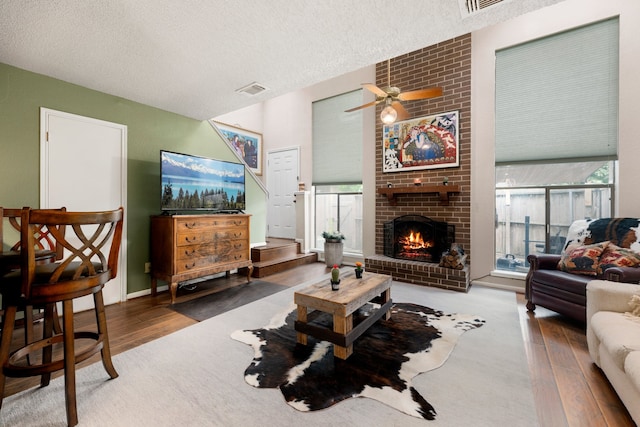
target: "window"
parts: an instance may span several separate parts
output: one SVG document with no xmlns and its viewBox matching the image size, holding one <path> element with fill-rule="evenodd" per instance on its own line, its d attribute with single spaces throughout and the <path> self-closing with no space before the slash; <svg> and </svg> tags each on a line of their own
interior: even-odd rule
<svg viewBox="0 0 640 427">
<path fill-rule="evenodd" d="M 532 252 L 558 253 L 562 250 L 569 226 L 575 219 L 613 216 L 614 179 L 617 156 L 618 99 L 618 19 L 614 18 L 508 48 L 496 52 L 496 222 L 496 269 L 526 272 L 528 268 L 526 257 Z"/>
<path fill-rule="evenodd" d="M 362 184 L 356 185 L 315 186 L 315 238 L 315 248 L 323 248 L 322 232 L 338 230 L 345 235 L 344 246 L 344 252 L 361 254 L 363 249 L 362 228 L 363 215 Z"/>
<path fill-rule="evenodd" d="M 531 253 L 546 253 L 559 254 L 564 246 L 569 226 L 575 219 L 611 217 L 613 210 L 613 179 L 616 161 L 595 161 L 574 163 L 530 165 L 513 165 L 496 167 L 496 219 L 495 223 L 496 269 L 524 273 L 528 271 L 527 256 Z"/>
<path fill-rule="evenodd" d="M 362 254 L 362 138 L 363 120 L 361 111 L 345 113 L 345 110 L 362 103 L 363 90 L 355 91 L 314 102 L 312 107 L 313 117 L 313 183 L 315 214 L 315 248 L 323 248 L 324 240 L 321 235 L 323 231 L 340 231 L 345 235 L 344 252 Z"/>
</svg>

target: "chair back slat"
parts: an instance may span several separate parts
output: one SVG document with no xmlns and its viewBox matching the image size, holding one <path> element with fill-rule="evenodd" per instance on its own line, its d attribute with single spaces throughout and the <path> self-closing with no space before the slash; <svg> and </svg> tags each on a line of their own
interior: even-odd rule
<svg viewBox="0 0 640 427">
<path fill-rule="evenodd" d="M 100 212 L 73 212 L 46 210 L 34 210 L 25 207 L 22 212 L 22 237 L 24 243 L 21 250 L 28 253 L 23 258 L 22 292 L 24 296 L 32 297 L 34 283 L 40 285 L 44 284 L 48 285 L 63 284 L 69 281 L 76 281 L 70 288 L 75 295 L 86 290 L 88 294 L 97 286 L 101 286 L 109 280 L 116 277 L 119 252 L 121 242 L 123 221 L 123 209 Z M 35 262 L 35 242 L 37 228 L 41 226 L 64 252 L 60 260 L 53 266 L 37 266 Z M 56 289 L 51 288 L 42 292 L 64 292 L 64 288 Z"/>
<path fill-rule="evenodd" d="M 59 260 L 62 256 L 62 252 L 63 248 L 57 246 L 56 241 L 45 226 L 41 225 L 33 228 L 34 238 L 34 244 L 37 250 L 46 251 L 54 251 L 56 254 L 55 258 Z M 22 209 L 8 208 L 1 208 L 2 215 L 3 219 L 6 218 L 8 223 L 11 227 L 18 237 L 17 241 L 11 246 L 9 250 L 17 252 L 21 250 L 21 217 Z M 3 228 L 3 224 L 0 224 L 0 243 L 4 243 L 3 239 L 5 235 Z M 53 211 L 58 211 L 62 212 L 67 211 L 65 207 L 58 209 L 50 209 Z"/>
</svg>

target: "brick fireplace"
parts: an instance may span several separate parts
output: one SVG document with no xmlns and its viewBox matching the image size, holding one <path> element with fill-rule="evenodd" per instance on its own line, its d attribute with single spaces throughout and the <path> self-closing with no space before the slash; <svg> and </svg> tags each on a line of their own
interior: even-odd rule
<svg viewBox="0 0 640 427">
<path fill-rule="evenodd" d="M 368 271 L 393 275 L 394 279 L 412 283 L 462 291 L 467 291 L 469 286 L 470 241 L 471 215 L 470 201 L 471 163 L 471 35 L 467 34 L 402 56 L 391 59 L 391 80 L 393 85 L 407 91 L 433 86 L 441 86 L 444 96 L 427 100 L 404 102 L 404 107 L 409 111 L 411 119 L 451 111 L 459 111 L 459 166 L 384 173 L 382 166 L 382 124 L 378 117 L 376 127 L 376 191 L 391 187 L 395 193 L 392 199 L 378 193 L 376 200 L 376 255 L 365 257 L 365 266 Z M 385 224 L 404 216 L 422 216 L 439 223 L 446 223 L 455 229 L 455 243 L 463 248 L 467 255 L 467 266 L 461 270 L 440 267 L 435 259 L 420 260 L 392 257 L 385 249 Z M 376 65 L 376 84 L 381 87 L 387 86 L 387 61 Z M 414 188 L 414 180 L 421 181 L 423 188 L 419 189 Z M 446 176 L 450 187 L 441 187 Z M 378 116 L 383 106 L 378 106 L 376 111 Z M 402 188 L 411 189 L 403 193 Z M 453 190 L 448 194 L 446 188 Z M 447 197 L 443 199 L 442 190 Z"/>
</svg>

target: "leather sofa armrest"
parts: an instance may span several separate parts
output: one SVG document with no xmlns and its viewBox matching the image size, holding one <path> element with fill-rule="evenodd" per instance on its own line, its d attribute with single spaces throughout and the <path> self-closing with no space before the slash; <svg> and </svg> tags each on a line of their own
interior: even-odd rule
<svg viewBox="0 0 640 427">
<path fill-rule="evenodd" d="M 530 283 L 533 272 L 537 270 L 553 270 L 557 269 L 557 265 L 561 258 L 561 255 L 553 254 L 531 254 L 526 258 L 529 263 L 529 270 L 526 277 L 525 286 L 525 297 L 529 302 L 531 299 L 531 288 Z"/>
<path fill-rule="evenodd" d="M 530 265 L 530 270 L 542 270 L 540 269 L 549 270 L 556 270 L 558 262 L 561 260 L 561 255 L 555 254 L 530 254 L 527 258 Z"/>
<path fill-rule="evenodd" d="M 608 281 L 630 283 L 636 283 L 636 284 L 640 282 L 640 268 L 628 267 L 611 267 L 606 269 L 603 275 L 603 279 Z"/>
</svg>

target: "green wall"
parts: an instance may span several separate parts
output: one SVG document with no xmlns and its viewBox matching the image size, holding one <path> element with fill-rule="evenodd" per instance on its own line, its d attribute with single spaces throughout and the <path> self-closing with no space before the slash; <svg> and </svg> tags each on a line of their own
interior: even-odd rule
<svg viewBox="0 0 640 427">
<path fill-rule="evenodd" d="M 0 63 L 0 183 L 0 207 L 39 207 L 40 194 L 39 159 L 40 108 L 42 107 L 126 125 L 128 129 L 128 179 L 126 217 L 128 230 L 127 247 L 127 285 L 129 294 L 150 288 L 150 276 L 144 273 L 144 263 L 149 261 L 149 217 L 160 213 L 159 150 L 164 149 L 232 161 L 238 161 L 230 149 L 208 122 L 196 120 L 23 70 Z M 264 242 L 266 230 L 266 195 L 256 181 L 247 172 L 247 213 L 251 214 L 251 243 Z M 91 177 L 79 177 L 79 179 L 94 179 Z"/>
</svg>

